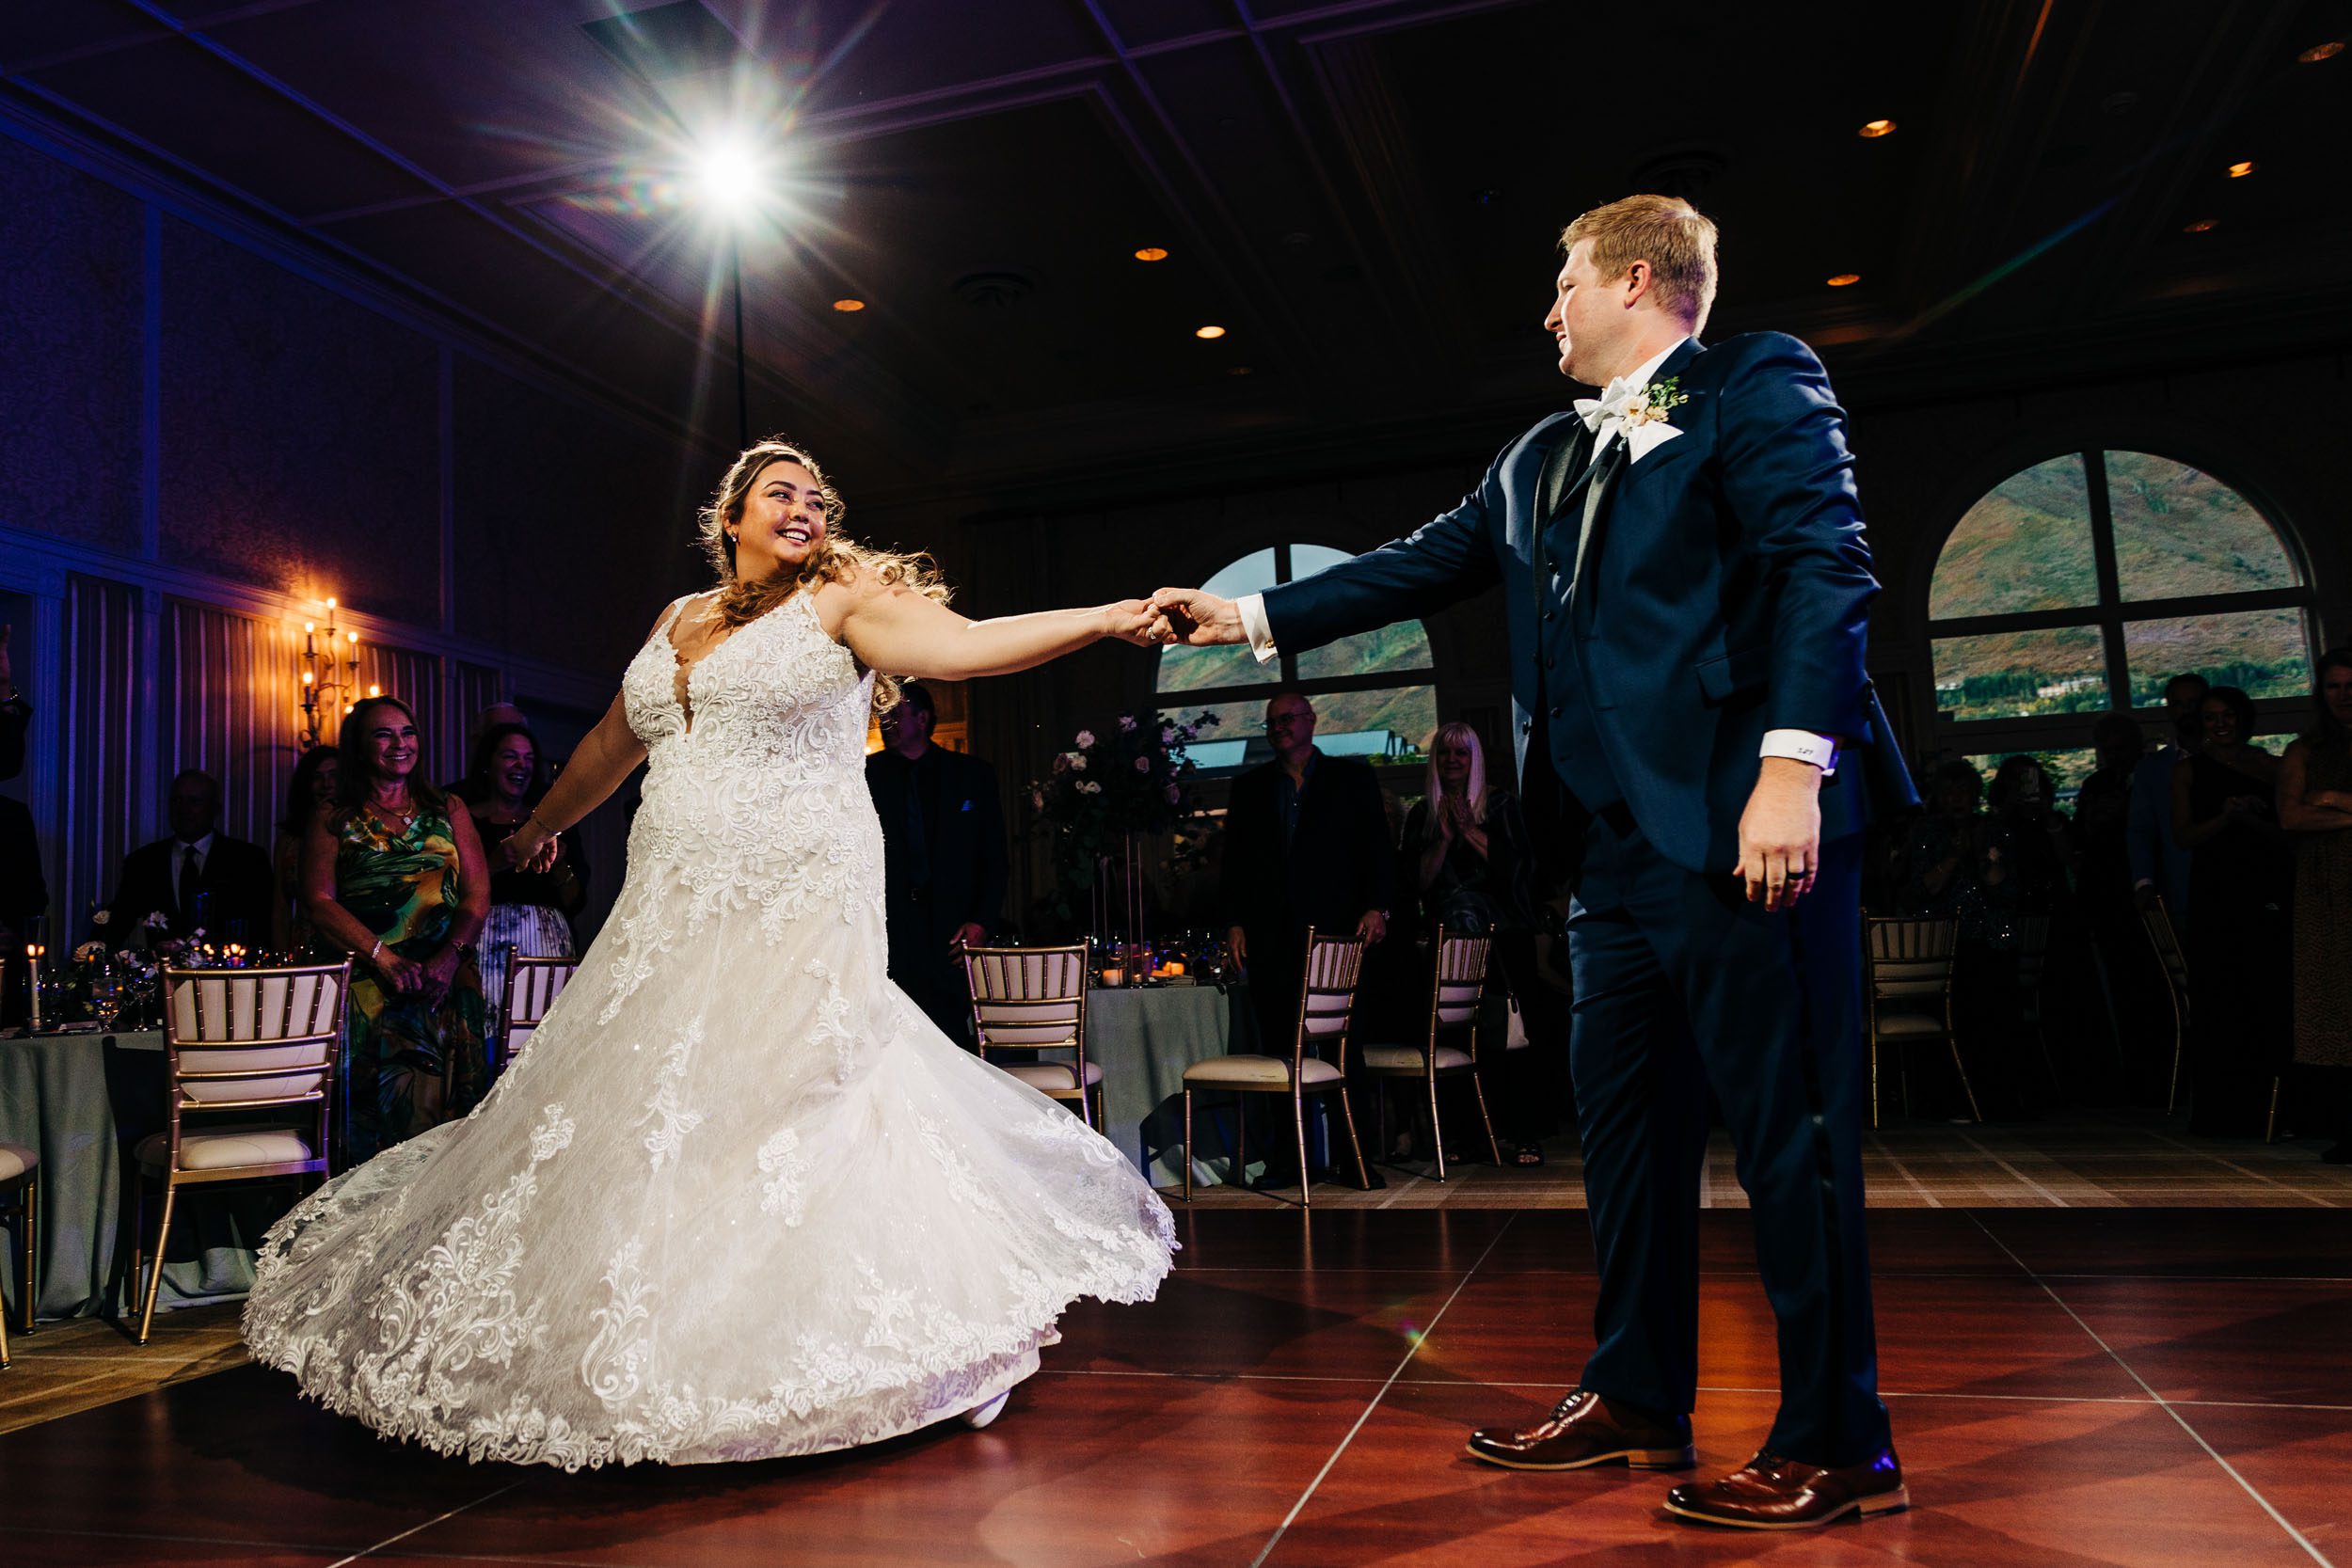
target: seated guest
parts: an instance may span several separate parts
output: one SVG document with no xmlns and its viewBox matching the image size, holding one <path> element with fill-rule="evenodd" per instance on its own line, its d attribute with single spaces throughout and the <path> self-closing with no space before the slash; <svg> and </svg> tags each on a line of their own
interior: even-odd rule
<svg viewBox="0 0 2352 1568">
<path fill-rule="evenodd" d="M 13 683 L 9 642 L 13 627 L 7 624 L 0 624 L 0 781 L 14 778 L 22 771 L 25 755 L 25 736 L 32 715 L 31 706 Z"/>
<path fill-rule="evenodd" d="M 201 927 L 213 941 L 262 944 L 275 929 L 273 876 L 268 856 L 259 846 L 217 832 L 222 793 L 216 780 L 200 770 L 186 769 L 171 782 L 167 811 L 172 835 L 126 854 L 104 929 L 109 945 L 121 946 L 155 914 L 163 914 L 167 936 L 184 939 Z"/>
<path fill-rule="evenodd" d="M 2321 1154 L 2329 1163 L 2352 1163 L 2352 650 L 2337 649 L 2322 657 L 2317 671 L 2314 725 L 2288 747 L 2280 768 L 2278 803 L 2280 821 L 2295 843 L 2294 1060 L 2328 1069 L 2332 1080 L 2334 1144 Z"/>
<path fill-rule="evenodd" d="M 1400 865 L 1413 869 L 1418 893 L 1415 932 L 1422 941 L 1433 941 L 1440 927 L 1461 934 L 1494 934 L 1491 989 L 1505 989 L 1531 1017 L 1539 1000 L 1534 931 L 1536 863 L 1518 801 L 1508 789 L 1487 786 L 1482 746 L 1472 726 L 1454 721 L 1440 726 L 1431 739 L 1424 796 L 1406 816 L 1400 847 Z M 1541 1138 L 1558 1123 L 1563 1072 L 1548 1048 L 1542 1062 L 1533 1049 L 1506 1058 L 1513 1079 L 1505 1088 L 1506 1117 L 1518 1165 L 1542 1164 Z M 1489 1064 L 1506 1062 L 1499 1039 Z"/>
<path fill-rule="evenodd" d="M 889 975 L 951 1040 L 970 1040 L 970 991 L 959 955 L 964 946 L 983 944 L 1001 919 L 1009 863 L 995 772 L 986 763 L 931 743 L 935 700 L 920 684 L 904 683 L 901 702 L 880 718 L 884 748 L 866 760 L 866 784 L 884 836 L 885 905 Z"/>
<path fill-rule="evenodd" d="M 362 699 L 342 724 L 338 795 L 311 821 L 302 863 L 307 911 L 320 941 L 356 955 L 348 1017 L 352 1155 L 360 1160 L 471 1109 L 486 1089 L 485 1017 L 474 944 L 489 908 L 488 868 L 470 816 L 424 781 L 413 711 L 396 698 Z"/>
<path fill-rule="evenodd" d="M 2255 715 L 2250 700 L 2236 687 L 2214 687 L 2203 698 L 2204 744 L 2174 766 L 2172 810 L 2175 840 L 2190 852 L 2189 913 L 2183 939 L 2191 990 L 2191 1132 L 2222 1135 L 2257 1135 L 2264 1127 L 2266 1091 L 2290 1051 L 2292 967 L 2290 958 L 2292 862 L 2277 820 L 2276 795 L 2280 761 L 2252 744 Z"/>
<path fill-rule="evenodd" d="M 570 958 L 576 954 L 570 919 L 583 908 L 587 897 L 584 865 L 571 833 L 557 835 L 540 857 L 527 864 L 515 864 L 501 848 L 529 816 L 532 802 L 545 794 L 546 772 L 535 739 L 524 723 L 508 721 L 493 724 L 475 744 L 467 783 L 474 789 L 469 809 L 491 871 L 488 918 L 480 939 L 485 1008 L 494 1023 L 504 999 L 510 948 L 523 956 Z"/>
<path fill-rule="evenodd" d="M 1221 847 L 1221 888 L 1231 953 L 1247 975 L 1263 1053 L 1286 1056 L 1297 1030 L 1307 929 L 1332 935 L 1357 934 L 1376 944 L 1386 933 L 1394 890 L 1392 853 L 1379 784 L 1370 766 L 1358 758 L 1326 755 L 1313 746 L 1316 715 L 1306 696 L 1286 689 L 1276 692 L 1265 709 L 1265 728 L 1274 759 L 1234 779 Z M 1280 1169 L 1289 1142 L 1272 1138 L 1268 1180 L 1289 1180 L 1296 1173 Z M 1369 1115 L 1370 1098 L 1350 1090 L 1359 1117 Z M 1361 1059 L 1351 1053 L 1351 1071 Z"/>
<path fill-rule="evenodd" d="M 2127 847 L 2135 880 L 2135 896 L 2145 906 L 2161 897 L 2176 927 L 2184 928 L 2190 910 L 2190 852 L 2175 840 L 2172 809 L 2172 778 L 2181 760 L 2202 749 L 2204 737 L 2203 700 L 2211 687 L 2205 676 L 2192 672 L 2171 677 L 2164 689 L 2165 709 L 2173 733 L 2170 741 L 2143 756 L 2136 774 L 2128 822 Z"/>
<path fill-rule="evenodd" d="M 476 714 L 469 727 L 466 754 L 470 764 L 479 754 L 484 739 L 493 727 L 511 724 L 530 732 L 529 721 L 517 705 L 507 702 L 488 705 Z M 442 793 L 470 807 L 482 804 L 489 796 L 488 782 L 470 769 L 466 776 L 444 786 Z M 547 782 L 543 776 L 526 805 L 535 805 L 547 791 Z"/>
<path fill-rule="evenodd" d="M 271 855 L 278 892 L 273 923 L 273 943 L 279 952 L 292 956 L 305 955 L 310 948 L 312 933 L 302 906 L 301 860 L 310 820 L 335 798 L 338 789 L 339 753 L 335 747 L 322 744 L 305 751 L 293 772 Z"/>
</svg>

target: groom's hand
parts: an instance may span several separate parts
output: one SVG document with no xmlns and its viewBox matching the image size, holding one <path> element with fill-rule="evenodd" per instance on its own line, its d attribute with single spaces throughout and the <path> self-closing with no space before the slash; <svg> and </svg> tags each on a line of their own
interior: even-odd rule
<svg viewBox="0 0 2352 1568">
<path fill-rule="evenodd" d="M 1235 602 L 1197 589 L 1162 588 L 1152 595 L 1152 606 L 1157 616 L 1151 628 L 1156 641 L 1195 646 L 1206 646 L 1241 643 L 1248 641 Z"/>
<path fill-rule="evenodd" d="M 1811 763 L 1785 757 L 1762 758 L 1759 776 L 1739 825 L 1740 863 L 1736 868 L 1750 902 L 1761 902 L 1770 911 L 1787 910 L 1814 886 L 1820 860 L 1820 816 L 1818 799 L 1822 771 Z"/>
</svg>

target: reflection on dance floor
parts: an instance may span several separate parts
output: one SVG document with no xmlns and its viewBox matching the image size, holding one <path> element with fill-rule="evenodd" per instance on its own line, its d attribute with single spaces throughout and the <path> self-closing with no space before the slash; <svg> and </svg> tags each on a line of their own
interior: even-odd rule
<svg viewBox="0 0 2352 1568">
<path fill-rule="evenodd" d="M 98 1325 L 44 1327 L 0 1379 L 0 1421 L 60 1378 L 121 1379 L 136 1356 L 166 1358 L 187 1381 L 0 1434 L 0 1560 L 26 1564 L 473 1560 L 612 1564 L 1183 1563 L 1199 1565 L 1608 1561 L 1630 1548 L 1695 1560 L 2214 1564 L 2312 1563 L 2352 1476 L 2352 1212 L 2312 1204 L 2263 1210 L 1914 1209 L 1873 1213 L 1883 1373 L 1915 1508 L 1803 1541 L 1712 1533 L 1669 1521 L 1658 1506 L 1671 1477 L 1604 1470 L 1557 1476 L 1494 1471 L 1461 1456 L 1470 1425 L 1533 1416 L 1572 1373 L 1592 1304 L 1591 1249 L 1582 1215 L 1564 1210 L 1337 1210 L 1307 1215 L 1266 1202 L 1181 1212 L 1179 1270 L 1151 1307 L 1073 1309 L 1045 1369 L 985 1433 L 950 1424 L 869 1449 L 814 1460 L 580 1475 L 463 1465 L 392 1443 L 297 1400 L 290 1378 L 233 1362 L 232 1322 L 215 1309 L 166 1318 L 144 1353 Z M 1721 1212 L 1703 1218 L 1702 1466 L 1744 1461 L 1769 1426 L 1776 1380 L 1770 1317 L 1756 1279 L 1746 1215 Z"/>
</svg>

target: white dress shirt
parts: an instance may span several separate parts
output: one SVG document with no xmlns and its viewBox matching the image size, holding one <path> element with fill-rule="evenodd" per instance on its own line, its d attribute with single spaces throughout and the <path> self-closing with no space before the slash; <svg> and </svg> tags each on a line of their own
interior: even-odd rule
<svg viewBox="0 0 2352 1568">
<path fill-rule="evenodd" d="M 1765 732 L 1759 750 L 1759 757 L 1783 757 L 1808 762 L 1827 775 L 1835 772 L 1837 750 L 1836 737 L 1801 729 L 1775 729 Z M 1264 611 L 1263 594 L 1249 594 L 1235 600 L 1247 641 L 1260 663 L 1272 661 L 1278 653 Z M 1634 387 L 1645 387 L 1663 363 L 1691 341 L 1687 336 L 1650 358 L 1623 379 Z M 1619 436 L 1619 427 L 1605 424 L 1595 456 Z"/>
</svg>

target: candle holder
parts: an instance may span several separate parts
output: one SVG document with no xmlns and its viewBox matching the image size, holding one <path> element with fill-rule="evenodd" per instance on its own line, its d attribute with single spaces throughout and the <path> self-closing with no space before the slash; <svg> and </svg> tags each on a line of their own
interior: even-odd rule
<svg viewBox="0 0 2352 1568">
<path fill-rule="evenodd" d="M 24 944 L 28 965 L 30 1009 L 28 1033 L 39 1034 L 41 1025 L 40 960 L 46 951 L 45 943 L 38 942 L 28 942 Z"/>
<path fill-rule="evenodd" d="M 300 656 L 300 706 L 303 717 L 303 743 L 306 749 L 321 744 L 326 721 L 348 712 L 358 698 L 358 633 L 337 626 L 338 600 L 330 596 L 325 602 L 325 626 L 308 619 L 303 626 L 304 646 Z M 381 686 L 370 685 L 366 696 L 381 696 Z"/>
</svg>

